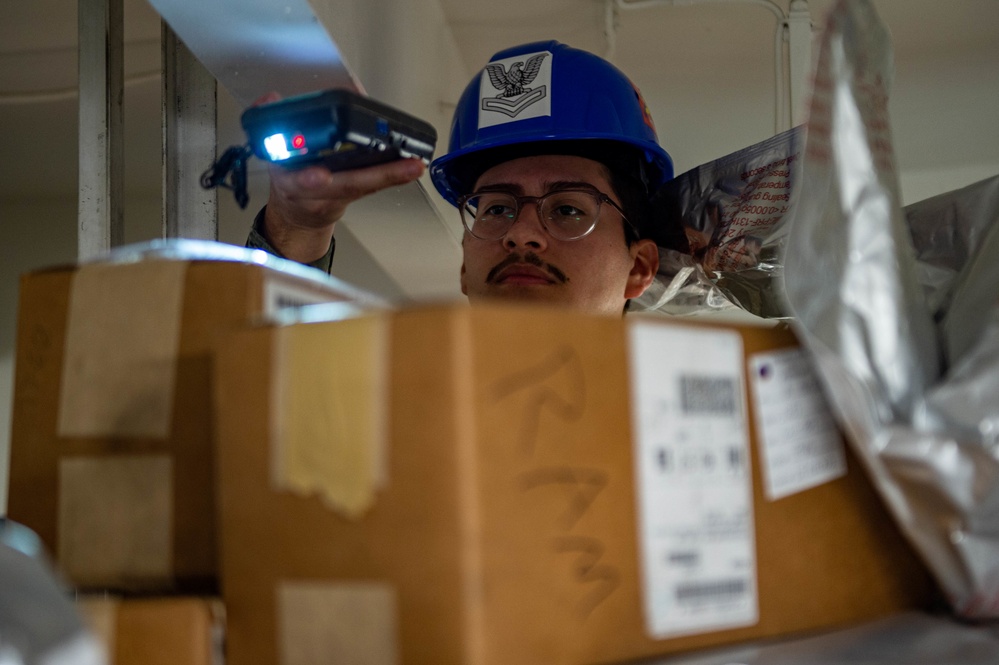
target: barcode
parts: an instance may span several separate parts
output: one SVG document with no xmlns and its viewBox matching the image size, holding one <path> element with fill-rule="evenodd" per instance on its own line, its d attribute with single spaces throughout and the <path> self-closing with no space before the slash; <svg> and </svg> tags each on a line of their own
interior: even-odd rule
<svg viewBox="0 0 999 665">
<path fill-rule="evenodd" d="M 684 551 L 680 552 L 670 552 L 667 557 L 667 560 L 670 564 L 682 566 L 695 566 L 701 561 L 700 553 L 696 551 Z"/>
<path fill-rule="evenodd" d="M 676 587 L 675 591 L 676 601 L 689 603 L 694 602 L 729 600 L 747 594 L 747 588 L 746 581 L 741 579 L 732 579 L 705 583 L 689 584 L 681 584 Z"/>
<path fill-rule="evenodd" d="M 731 415 L 735 413 L 736 405 L 735 383 L 731 377 L 714 377 L 683 375 L 680 379 L 680 386 L 681 408 L 684 414 L 718 414 Z"/>
</svg>

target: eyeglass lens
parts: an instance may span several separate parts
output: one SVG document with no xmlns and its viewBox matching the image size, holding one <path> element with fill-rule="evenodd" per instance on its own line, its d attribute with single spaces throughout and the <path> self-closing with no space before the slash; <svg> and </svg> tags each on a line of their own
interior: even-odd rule
<svg viewBox="0 0 999 665">
<path fill-rule="evenodd" d="M 554 237 L 565 240 L 576 239 L 589 233 L 595 225 L 599 216 L 601 200 L 597 194 L 583 191 L 556 191 L 539 198 L 541 215 L 548 232 Z M 525 198 L 530 201 L 530 196 L 519 199 L 511 194 L 500 192 L 490 192 L 469 197 L 466 201 L 462 213 L 470 232 L 481 239 L 499 239 L 507 233 L 517 218 L 522 207 L 520 202 Z"/>
</svg>

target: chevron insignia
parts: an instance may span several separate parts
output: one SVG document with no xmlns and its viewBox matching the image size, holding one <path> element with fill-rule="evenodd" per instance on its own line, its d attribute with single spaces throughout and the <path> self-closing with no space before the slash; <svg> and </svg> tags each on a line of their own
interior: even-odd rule
<svg viewBox="0 0 999 665">
<path fill-rule="evenodd" d="M 551 115 L 551 104 L 552 54 L 546 51 L 490 62 L 483 71 L 480 82 L 479 129 L 524 119 Z"/>
</svg>

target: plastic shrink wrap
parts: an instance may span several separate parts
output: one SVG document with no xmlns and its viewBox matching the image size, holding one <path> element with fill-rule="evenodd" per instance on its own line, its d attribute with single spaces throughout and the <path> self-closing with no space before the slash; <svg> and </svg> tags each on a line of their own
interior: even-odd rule
<svg viewBox="0 0 999 665">
<path fill-rule="evenodd" d="M 677 315 L 700 315 L 738 308 L 764 318 L 791 318 L 815 358 L 834 409 L 899 523 L 931 568 L 958 612 L 969 617 L 999 617 L 999 176 L 901 208 L 887 107 L 892 54 L 887 30 L 868 0 L 840 1 L 829 13 L 821 44 L 808 123 L 689 171 L 663 186 L 655 198 L 656 215 L 682 224 L 685 244 L 660 242 L 661 266 L 654 285 L 632 307 Z"/>
<path fill-rule="evenodd" d="M 102 646 L 85 628 L 66 592 L 56 581 L 43 557 L 40 542 L 34 534 L 24 527 L 0 518 L 0 663 L 14 665 L 106 665 L 108 661 Z"/>
<path fill-rule="evenodd" d="M 971 626 L 952 618 L 909 612 L 848 628 L 808 637 L 754 643 L 665 659 L 643 665 L 941 665 L 992 665 L 999 659 L 999 626 Z"/>
<path fill-rule="evenodd" d="M 785 305 L 779 291 L 785 241 L 794 194 L 799 187 L 802 128 L 794 128 L 771 138 L 685 172 L 663 186 L 653 199 L 654 215 L 659 219 L 679 222 L 683 232 L 682 241 L 671 238 L 657 239 L 660 246 L 660 266 L 657 278 L 646 293 L 631 303 L 634 311 L 652 310 L 675 315 L 699 315 L 738 308 L 764 318 L 786 317 Z"/>
<path fill-rule="evenodd" d="M 886 104 L 893 57 L 887 31 L 868 0 L 840 1 L 829 15 L 819 53 L 802 162 L 801 187 L 791 211 L 784 267 L 786 296 L 797 332 L 812 354 L 833 409 L 896 520 L 931 569 L 956 612 L 968 618 L 999 617 L 999 223 L 999 177 L 916 204 L 902 211 Z"/>
</svg>

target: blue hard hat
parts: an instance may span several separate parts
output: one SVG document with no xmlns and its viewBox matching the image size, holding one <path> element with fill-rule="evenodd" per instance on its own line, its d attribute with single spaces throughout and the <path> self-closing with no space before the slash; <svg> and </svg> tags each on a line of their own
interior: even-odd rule
<svg viewBox="0 0 999 665">
<path fill-rule="evenodd" d="M 452 204 L 470 191 L 478 177 L 487 169 L 508 159 L 541 154 L 573 154 L 608 162 L 607 155 L 634 154 L 650 195 L 674 175 L 671 157 L 659 144 L 652 118 L 637 87 L 616 67 L 597 55 L 554 41 L 528 43 L 496 53 L 483 70 L 467 86 L 458 103 L 452 123 L 448 152 L 430 165 L 431 178 L 441 195 Z"/>
</svg>

